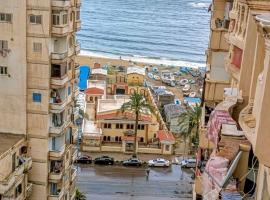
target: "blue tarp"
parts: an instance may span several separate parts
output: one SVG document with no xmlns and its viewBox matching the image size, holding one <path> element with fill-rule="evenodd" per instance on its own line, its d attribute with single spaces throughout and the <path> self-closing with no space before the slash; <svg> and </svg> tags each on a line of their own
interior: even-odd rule
<svg viewBox="0 0 270 200">
<path fill-rule="evenodd" d="M 86 89 L 87 89 L 87 82 L 88 78 L 91 73 L 91 68 L 88 66 L 80 66 L 79 84 L 79 89 L 82 91 Z"/>
<path fill-rule="evenodd" d="M 199 105 L 201 103 L 201 99 L 197 97 L 184 97 L 184 101 L 190 105 L 191 106 L 195 106 L 197 103 Z"/>
</svg>

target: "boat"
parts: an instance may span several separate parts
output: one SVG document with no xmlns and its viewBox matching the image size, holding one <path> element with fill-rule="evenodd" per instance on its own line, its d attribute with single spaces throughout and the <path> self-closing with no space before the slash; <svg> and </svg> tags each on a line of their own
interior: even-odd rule
<svg viewBox="0 0 270 200">
<path fill-rule="evenodd" d="M 186 92 L 190 90 L 191 86 L 188 84 L 186 84 L 182 90 L 184 92 Z"/>
<path fill-rule="evenodd" d="M 167 71 L 162 71 L 161 74 L 161 78 L 162 82 L 167 84 L 171 85 L 172 82 L 175 82 L 175 79 L 173 73 L 169 72 L 171 71 L 165 70 Z"/>
<path fill-rule="evenodd" d="M 171 81 L 170 86 L 175 87 L 176 85 L 174 81 Z"/>
<path fill-rule="evenodd" d="M 155 73 L 158 73 L 159 71 L 157 67 L 153 67 L 152 71 Z"/>
<path fill-rule="evenodd" d="M 148 77 L 151 79 L 155 78 L 153 77 L 155 76 L 151 73 L 148 73 Z"/>
<path fill-rule="evenodd" d="M 191 92 L 189 95 L 189 97 L 194 97 L 192 98 L 196 97 L 196 92 Z"/>
<path fill-rule="evenodd" d="M 195 84 L 195 80 L 193 79 L 189 79 L 188 82 L 190 84 Z"/>
<path fill-rule="evenodd" d="M 180 81 L 180 85 L 184 86 L 185 85 L 189 83 L 188 79 L 181 79 Z"/>
<path fill-rule="evenodd" d="M 162 78 L 159 77 L 161 76 L 155 75 L 153 76 L 154 80 L 158 81 Z"/>
</svg>

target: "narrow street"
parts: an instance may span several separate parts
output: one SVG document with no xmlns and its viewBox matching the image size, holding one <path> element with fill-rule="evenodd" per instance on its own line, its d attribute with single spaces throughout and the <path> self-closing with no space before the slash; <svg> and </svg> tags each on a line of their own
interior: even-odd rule
<svg viewBox="0 0 270 200">
<path fill-rule="evenodd" d="M 87 199 L 96 200 L 169 200 L 167 199 L 176 200 L 188 200 L 192 199 L 192 193 L 191 178 L 192 172 L 187 169 L 181 171 L 180 166 L 174 165 L 168 168 L 151 168 L 149 179 L 147 182 L 145 172 L 145 168 L 142 167 L 138 168 L 133 167 L 111 166 L 83 165 L 78 165 L 77 187 L 86 195 Z"/>
</svg>

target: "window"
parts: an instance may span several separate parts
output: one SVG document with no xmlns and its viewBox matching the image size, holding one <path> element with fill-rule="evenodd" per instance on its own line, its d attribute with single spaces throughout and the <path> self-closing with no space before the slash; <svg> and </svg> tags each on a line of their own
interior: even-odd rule
<svg viewBox="0 0 270 200">
<path fill-rule="evenodd" d="M 103 136 L 103 141 L 106 141 L 106 136 Z"/>
<path fill-rule="evenodd" d="M 35 43 L 34 41 L 33 46 L 33 52 L 42 52 L 42 43 Z"/>
<path fill-rule="evenodd" d="M 104 128 L 111 129 L 111 124 L 109 123 L 104 123 Z"/>
<path fill-rule="evenodd" d="M 15 194 L 16 199 L 18 197 L 18 195 L 19 197 L 22 192 L 22 184 L 20 184 L 16 187 Z"/>
<path fill-rule="evenodd" d="M 4 40 L 0 40 L 0 50 L 8 50 L 8 41 Z"/>
<path fill-rule="evenodd" d="M 117 123 L 116 125 L 116 129 L 123 129 L 123 124 L 121 124 Z"/>
<path fill-rule="evenodd" d="M 127 124 L 126 129 L 134 129 L 134 124 Z"/>
<path fill-rule="evenodd" d="M 42 15 L 30 15 L 29 20 L 31 24 L 41 24 L 42 22 Z"/>
<path fill-rule="evenodd" d="M 12 14 L 4 13 L 0 13 L 0 22 L 12 22 Z"/>
<path fill-rule="evenodd" d="M 145 125 L 142 124 L 141 126 L 139 123 L 138 128 L 138 130 L 144 130 L 145 129 Z"/>
<path fill-rule="evenodd" d="M 170 149 L 170 145 L 165 145 L 165 151 L 169 151 Z"/>
<path fill-rule="evenodd" d="M 72 94 L 71 93 L 71 86 L 69 86 L 68 89 L 68 95 Z"/>
<path fill-rule="evenodd" d="M 0 66 L 0 75 L 7 75 L 8 73 L 7 67 L 5 66 Z"/>
<path fill-rule="evenodd" d="M 142 136 L 140 139 L 140 142 L 144 143 L 142 142 L 144 142 L 144 138 Z"/>
<path fill-rule="evenodd" d="M 76 11 L 76 20 L 80 20 L 80 11 Z"/>
<path fill-rule="evenodd" d="M 52 17 L 52 24 L 55 25 L 60 25 L 60 15 L 58 14 L 53 14 Z"/>
<path fill-rule="evenodd" d="M 67 24 L 68 20 L 68 15 L 67 14 L 63 14 L 63 24 Z"/>
<path fill-rule="evenodd" d="M 12 172 L 14 172 L 16 168 L 16 154 L 15 152 L 12 156 Z"/>
<path fill-rule="evenodd" d="M 41 102 L 41 94 L 39 93 L 33 93 L 32 99 L 33 97 L 33 102 Z"/>
</svg>

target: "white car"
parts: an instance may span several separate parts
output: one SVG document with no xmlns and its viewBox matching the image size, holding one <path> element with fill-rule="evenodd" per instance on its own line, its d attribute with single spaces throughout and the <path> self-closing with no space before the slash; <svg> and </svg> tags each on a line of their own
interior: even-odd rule
<svg viewBox="0 0 270 200">
<path fill-rule="evenodd" d="M 148 166 L 153 167 L 169 167 L 170 165 L 170 161 L 166 160 L 162 158 L 156 158 L 158 159 L 150 160 L 148 162 Z"/>
<path fill-rule="evenodd" d="M 181 163 L 181 167 L 188 168 L 195 168 L 196 166 L 196 159 L 184 159 L 186 160 L 182 160 Z"/>
</svg>

